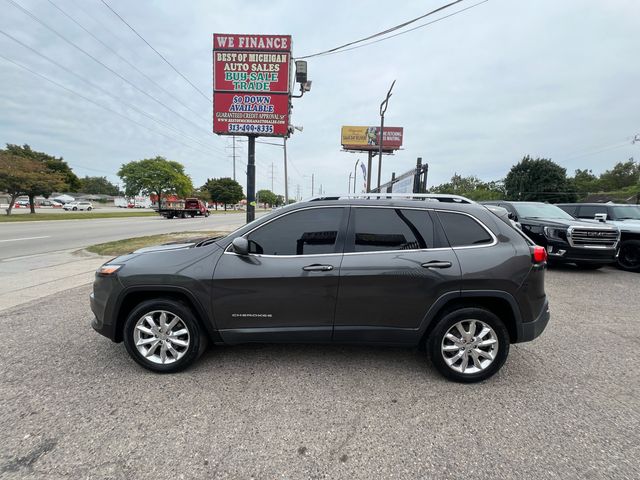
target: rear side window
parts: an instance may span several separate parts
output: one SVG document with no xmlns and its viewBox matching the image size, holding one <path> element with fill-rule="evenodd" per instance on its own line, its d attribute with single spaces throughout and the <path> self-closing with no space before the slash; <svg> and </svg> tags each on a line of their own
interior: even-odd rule
<svg viewBox="0 0 640 480">
<path fill-rule="evenodd" d="M 434 240 L 434 227 L 429 213 L 425 210 L 382 208 L 353 208 L 352 212 L 353 220 L 352 251 L 359 252 L 405 250 L 432 248 Z"/>
<path fill-rule="evenodd" d="M 578 206 L 574 205 L 559 205 L 560 208 L 571 215 L 575 217 L 577 213 Z"/>
<path fill-rule="evenodd" d="M 303 255 L 335 253 L 338 234 L 343 216 L 344 208 L 319 208 L 298 211 L 281 217 L 263 226 L 246 236 L 249 243 L 250 253 L 270 255 Z"/>
<path fill-rule="evenodd" d="M 607 213 L 607 207 L 603 205 L 601 206 L 580 206 L 578 217 L 581 218 L 593 219 L 596 214 Z"/>
<path fill-rule="evenodd" d="M 493 241 L 492 237 L 480 223 L 468 215 L 450 212 L 437 212 L 451 247 L 474 246 L 489 244 Z"/>
</svg>

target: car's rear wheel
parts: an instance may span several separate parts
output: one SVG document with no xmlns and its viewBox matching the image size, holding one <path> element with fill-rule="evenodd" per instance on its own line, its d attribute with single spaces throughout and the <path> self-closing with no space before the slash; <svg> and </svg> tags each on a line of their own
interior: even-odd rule
<svg viewBox="0 0 640 480">
<path fill-rule="evenodd" d="M 129 354 L 137 363 L 150 370 L 163 373 L 170 373 L 184 369 L 196 360 L 206 348 L 207 339 L 191 310 L 181 302 L 173 300 L 156 299 L 143 302 L 136 307 L 129 315 L 125 323 L 123 335 L 125 346 Z"/>
<path fill-rule="evenodd" d="M 487 379 L 496 373 L 502 366 L 508 356 L 510 341 L 508 332 L 503 322 L 493 313 L 485 309 L 473 307 L 467 307 L 446 314 L 438 321 L 427 342 L 428 350 L 433 363 L 441 374 L 452 380 L 465 383 L 479 382 Z"/>
<path fill-rule="evenodd" d="M 640 272 L 640 240 L 628 240 L 621 243 L 617 261 L 617 265 L 620 269 L 633 272 Z"/>
<path fill-rule="evenodd" d="M 73 211 L 77 211 L 77 207 L 73 207 L 72 209 Z"/>
<path fill-rule="evenodd" d="M 92 207 L 87 207 L 87 211 L 91 211 L 92 209 Z"/>
</svg>

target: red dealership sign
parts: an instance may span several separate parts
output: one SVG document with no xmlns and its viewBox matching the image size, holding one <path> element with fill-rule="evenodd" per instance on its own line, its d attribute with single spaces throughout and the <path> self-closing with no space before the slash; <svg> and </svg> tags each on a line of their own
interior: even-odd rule
<svg viewBox="0 0 640 480">
<path fill-rule="evenodd" d="M 233 135 L 255 135 L 286 136 L 288 127 L 289 101 L 289 95 L 237 94 L 220 92 L 215 94 L 214 125 L 214 133 L 225 133 Z"/>
<path fill-rule="evenodd" d="M 291 47 L 291 35 L 261 35 L 213 34 L 213 66 L 214 108 L 213 131 L 218 134 L 284 136 L 288 136 Z"/>
</svg>

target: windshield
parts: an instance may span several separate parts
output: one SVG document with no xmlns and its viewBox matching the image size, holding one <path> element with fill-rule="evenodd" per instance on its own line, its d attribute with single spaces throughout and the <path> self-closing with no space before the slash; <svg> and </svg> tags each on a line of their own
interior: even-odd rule
<svg viewBox="0 0 640 480">
<path fill-rule="evenodd" d="M 618 220 L 632 219 L 636 220 L 640 220 L 640 206 L 632 205 L 627 206 L 617 206 L 611 207 L 613 211 L 614 218 Z"/>
<path fill-rule="evenodd" d="M 541 218 L 564 219 L 570 220 L 574 218 L 563 210 L 554 205 L 541 203 L 517 203 L 513 205 L 518 214 L 518 218 Z"/>
</svg>

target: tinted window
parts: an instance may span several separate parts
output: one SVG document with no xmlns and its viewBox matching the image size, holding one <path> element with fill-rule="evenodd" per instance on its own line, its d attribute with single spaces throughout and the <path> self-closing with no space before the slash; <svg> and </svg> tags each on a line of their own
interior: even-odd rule
<svg viewBox="0 0 640 480">
<path fill-rule="evenodd" d="M 607 213 L 607 207 L 603 205 L 601 206 L 581 206 L 579 210 L 579 218 L 584 218 L 593 219 L 596 213 Z"/>
<path fill-rule="evenodd" d="M 532 202 L 531 203 L 525 202 L 521 202 L 514 206 L 517 212 L 519 218 L 549 218 L 568 219 L 572 219 L 573 217 L 557 206 L 549 204 Z"/>
<path fill-rule="evenodd" d="M 343 214 L 343 208 L 322 208 L 299 211 L 281 217 L 256 230 L 247 236 L 251 253 L 271 255 L 302 255 L 335 253 L 336 242 Z"/>
<path fill-rule="evenodd" d="M 424 210 L 381 208 L 356 208 L 352 210 L 354 226 L 353 251 L 358 252 L 433 248 L 433 225 L 428 212 Z"/>
<path fill-rule="evenodd" d="M 493 241 L 486 229 L 480 225 L 477 221 L 467 215 L 455 213 L 443 212 L 437 212 L 445 231 L 446 235 L 452 247 L 471 246 L 487 244 Z"/>
<path fill-rule="evenodd" d="M 558 207 L 573 216 L 576 216 L 578 207 L 575 205 L 563 205 Z"/>
</svg>

